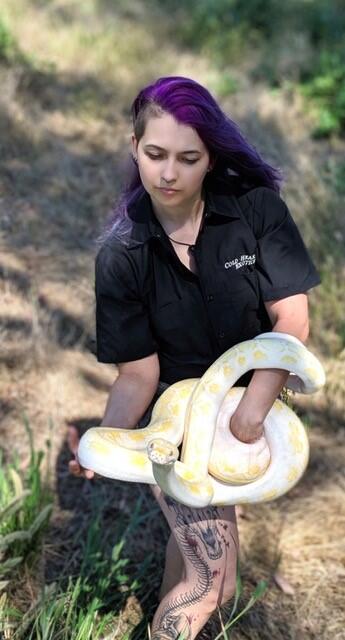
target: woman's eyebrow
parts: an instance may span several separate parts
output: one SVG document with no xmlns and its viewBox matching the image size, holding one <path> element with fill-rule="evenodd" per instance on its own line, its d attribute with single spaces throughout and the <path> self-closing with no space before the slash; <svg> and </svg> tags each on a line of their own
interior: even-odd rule
<svg viewBox="0 0 345 640">
<path fill-rule="evenodd" d="M 165 149 L 157 145 L 151 144 L 146 144 L 144 147 L 144 149 L 146 149 L 150 147 L 161 151 L 166 151 Z M 196 153 L 200 154 L 201 152 L 200 150 L 196 149 L 193 149 L 189 150 L 184 150 L 178 153 L 185 154 Z"/>
</svg>

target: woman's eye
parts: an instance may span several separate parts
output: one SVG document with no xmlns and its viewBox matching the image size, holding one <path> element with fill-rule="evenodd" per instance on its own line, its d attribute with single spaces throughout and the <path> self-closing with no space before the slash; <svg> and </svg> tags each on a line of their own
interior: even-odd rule
<svg viewBox="0 0 345 640">
<path fill-rule="evenodd" d="M 147 154 L 150 159 L 154 160 L 158 160 L 162 159 L 162 156 L 158 155 Z M 197 162 L 197 160 L 196 159 L 192 160 L 186 159 L 182 159 L 182 161 L 188 164 L 193 164 Z"/>
</svg>

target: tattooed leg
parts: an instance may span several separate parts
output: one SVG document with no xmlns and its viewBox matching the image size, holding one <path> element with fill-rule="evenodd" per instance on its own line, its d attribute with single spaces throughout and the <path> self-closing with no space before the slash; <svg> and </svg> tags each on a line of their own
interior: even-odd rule
<svg viewBox="0 0 345 640">
<path fill-rule="evenodd" d="M 152 626 L 152 640 L 177 640 L 180 634 L 186 640 L 193 640 L 217 606 L 231 597 L 235 587 L 238 538 L 234 507 L 211 507 L 203 509 L 188 508 L 178 503 L 162 493 L 158 487 L 153 487 L 154 494 L 160 505 L 174 535 L 184 562 L 184 576 L 163 598 L 155 614 Z"/>
<path fill-rule="evenodd" d="M 184 562 L 175 537 L 173 533 L 171 533 L 168 541 L 166 551 L 164 573 L 158 599 L 161 601 L 164 596 L 176 585 L 183 579 L 185 578 L 184 571 Z"/>
</svg>

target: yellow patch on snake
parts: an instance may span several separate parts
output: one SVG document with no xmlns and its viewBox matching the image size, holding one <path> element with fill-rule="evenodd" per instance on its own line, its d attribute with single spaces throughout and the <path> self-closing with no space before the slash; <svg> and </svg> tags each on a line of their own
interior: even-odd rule
<svg viewBox="0 0 345 640">
<path fill-rule="evenodd" d="M 93 440 L 95 441 L 90 441 L 89 446 L 90 449 L 96 452 L 106 456 L 109 455 L 109 447 L 103 442 L 98 441 L 100 440 Z"/>
<path fill-rule="evenodd" d="M 118 429 L 111 431 L 112 430 L 107 431 L 100 428 L 98 435 L 98 437 L 110 442 L 115 443 L 122 439 L 123 435 L 122 430 L 116 430 Z"/>
<path fill-rule="evenodd" d="M 249 466 L 248 469 L 247 473 L 245 475 L 249 477 L 255 477 L 264 472 L 264 469 L 257 464 L 253 464 Z"/>
<path fill-rule="evenodd" d="M 216 394 L 221 390 L 221 386 L 219 384 L 215 383 L 211 383 L 208 388 L 210 392 L 211 393 Z"/>
<path fill-rule="evenodd" d="M 318 378 L 318 374 L 314 367 L 309 367 L 305 369 L 305 370 L 308 376 L 312 378 L 314 380 Z"/>
<path fill-rule="evenodd" d="M 171 407 L 171 411 L 172 415 L 176 416 L 180 415 L 180 408 L 178 404 L 176 404 Z"/>
<path fill-rule="evenodd" d="M 270 500 L 277 496 L 278 491 L 275 489 L 271 489 L 262 494 L 262 499 L 265 500 Z"/>
<path fill-rule="evenodd" d="M 132 432 L 124 435 L 128 435 L 128 439 L 138 442 L 142 440 L 144 436 L 143 435 L 143 434 L 139 432 L 135 433 L 136 432 Z"/>
<path fill-rule="evenodd" d="M 223 365 L 222 369 L 225 376 L 229 376 L 233 373 L 233 369 L 228 365 Z"/>
<path fill-rule="evenodd" d="M 296 363 L 297 361 L 298 360 L 294 357 L 287 355 L 286 355 L 281 358 L 281 360 L 282 362 L 287 363 Z"/>
<path fill-rule="evenodd" d="M 199 495 L 203 493 L 203 492 L 202 488 L 194 484 L 188 484 L 188 492 L 190 492 L 194 494 Z"/>
<path fill-rule="evenodd" d="M 295 481 L 297 478 L 299 474 L 298 468 L 294 466 L 290 467 L 287 477 L 288 481 L 291 482 Z"/>
<path fill-rule="evenodd" d="M 222 471 L 226 474 L 232 474 L 236 473 L 236 468 L 230 465 L 225 464 L 220 470 L 219 468 L 219 472 L 223 472 Z"/>
<path fill-rule="evenodd" d="M 267 355 L 263 352 L 259 350 L 255 350 L 253 354 L 255 360 L 258 360 L 267 359 Z"/>
<path fill-rule="evenodd" d="M 277 400 L 274 401 L 273 407 L 278 411 L 282 411 L 284 407 L 283 403 L 281 401 Z"/>
<path fill-rule="evenodd" d="M 289 421 L 288 425 L 290 430 L 289 439 L 289 441 L 292 447 L 295 454 L 298 453 L 302 453 L 304 449 L 303 441 L 300 438 L 300 434 L 299 429 L 297 424 L 291 421 Z"/>
<path fill-rule="evenodd" d="M 241 365 L 244 365 L 246 362 L 246 357 L 244 356 L 240 356 L 237 358 L 237 362 Z"/>
<path fill-rule="evenodd" d="M 145 453 L 137 452 L 132 451 L 134 452 L 128 452 L 129 454 L 129 458 L 132 464 L 136 466 L 141 468 L 144 467 L 149 464 L 149 461 Z"/>
<path fill-rule="evenodd" d="M 186 398 L 190 396 L 190 390 L 187 388 L 182 388 L 179 393 L 180 398 L 182 399 Z"/>
<path fill-rule="evenodd" d="M 228 397 L 234 395 L 234 396 L 238 394 L 239 392 L 237 388 L 232 388 L 227 392 L 226 397 Z"/>
<path fill-rule="evenodd" d="M 200 401 L 194 404 L 194 411 L 196 408 L 198 413 L 200 412 L 205 415 L 205 414 L 208 415 L 210 414 L 212 408 L 212 404 L 210 402 L 206 401 Z"/>
<path fill-rule="evenodd" d="M 179 472 L 179 476 L 183 479 L 189 481 L 195 481 L 195 475 L 192 470 L 186 469 L 180 469 Z"/>
</svg>

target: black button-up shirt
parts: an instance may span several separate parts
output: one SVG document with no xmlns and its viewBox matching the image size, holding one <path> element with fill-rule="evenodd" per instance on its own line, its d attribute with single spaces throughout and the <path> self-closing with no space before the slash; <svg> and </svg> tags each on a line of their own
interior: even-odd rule
<svg viewBox="0 0 345 640">
<path fill-rule="evenodd" d="M 160 363 L 160 380 L 169 383 L 192 377 L 200 377 L 216 358 L 237 343 L 272 329 L 263 301 L 279 299 L 303 292 L 320 283 L 320 279 L 311 260 L 298 230 L 283 200 L 273 190 L 263 187 L 255 188 L 244 194 L 235 196 L 225 180 L 217 180 L 207 187 L 203 223 L 194 247 L 194 256 L 198 271 L 195 275 L 179 260 L 163 228 L 154 214 L 149 196 L 146 192 L 129 212 L 134 225 L 127 246 L 115 238 L 108 239 L 101 248 L 96 259 L 96 307 L 97 357 L 100 362 L 115 363 L 133 361 L 157 352 Z M 248 384 L 251 374 L 246 374 L 237 384 Z"/>
</svg>

